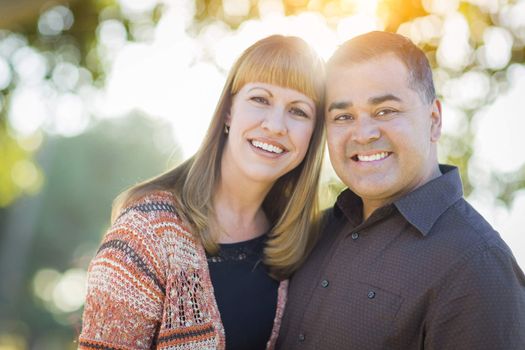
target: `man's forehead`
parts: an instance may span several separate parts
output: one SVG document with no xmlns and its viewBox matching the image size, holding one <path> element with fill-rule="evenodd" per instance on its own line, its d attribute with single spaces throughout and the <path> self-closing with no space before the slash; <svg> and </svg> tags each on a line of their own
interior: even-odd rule
<svg viewBox="0 0 525 350">
<path fill-rule="evenodd" d="M 341 62 L 335 65 L 329 66 L 327 70 L 327 79 L 340 77 L 342 72 L 347 71 L 358 72 L 362 70 L 370 69 L 374 70 L 385 69 L 390 70 L 394 69 L 400 73 L 404 72 L 408 72 L 408 69 L 403 61 L 398 56 L 393 53 L 387 53 L 375 56 L 374 56 L 367 60 L 347 61 Z"/>
<path fill-rule="evenodd" d="M 328 71 L 326 83 L 326 94 L 329 99 L 334 94 L 343 94 L 346 92 L 351 92 L 359 94 L 366 94 L 366 98 L 378 97 L 390 94 L 396 95 L 396 90 L 400 88 L 410 88 L 409 80 L 410 78 L 409 73 L 405 66 L 400 59 L 393 55 L 387 55 L 385 54 L 371 60 L 339 65 L 333 67 Z"/>
</svg>

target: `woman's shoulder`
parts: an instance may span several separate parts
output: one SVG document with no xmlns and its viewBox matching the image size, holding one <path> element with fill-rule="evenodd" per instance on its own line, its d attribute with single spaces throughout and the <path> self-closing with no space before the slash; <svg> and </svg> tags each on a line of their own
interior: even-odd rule
<svg viewBox="0 0 525 350">
<path fill-rule="evenodd" d="M 164 190 L 159 190 L 155 191 L 152 191 L 142 195 L 129 202 L 126 206 L 122 208 L 118 215 L 117 220 L 122 217 L 130 213 L 140 213 L 144 216 L 172 215 L 177 216 L 176 201 L 174 196 L 171 192 Z"/>
<path fill-rule="evenodd" d="M 188 227 L 182 219 L 177 208 L 177 202 L 174 196 L 171 192 L 163 190 L 156 190 L 137 197 L 122 208 L 114 222 L 113 227 L 130 226 L 136 228 L 140 227 L 142 232 L 146 231 L 156 236 L 160 236 L 171 241 L 175 240 L 179 237 L 186 239 L 193 237 Z"/>
</svg>

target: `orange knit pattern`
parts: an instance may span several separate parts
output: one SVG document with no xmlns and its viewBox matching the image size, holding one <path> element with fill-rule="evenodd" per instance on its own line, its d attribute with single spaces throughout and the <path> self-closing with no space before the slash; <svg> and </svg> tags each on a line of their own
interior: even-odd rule
<svg viewBox="0 0 525 350">
<path fill-rule="evenodd" d="M 204 249 L 177 215 L 173 198 L 169 192 L 159 191 L 145 197 L 127 207 L 106 234 L 100 247 L 88 270 L 88 291 L 83 317 L 83 325 L 79 340 L 79 349 L 127 350 L 132 349 L 175 349 L 180 350 L 225 349 L 225 335 L 211 281 Z M 286 299 L 287 281 L 282 281 L 279 288 L 277 309 L 271 337 L 266 349 L 273 349 L 277 337 Z"/>
</svg>

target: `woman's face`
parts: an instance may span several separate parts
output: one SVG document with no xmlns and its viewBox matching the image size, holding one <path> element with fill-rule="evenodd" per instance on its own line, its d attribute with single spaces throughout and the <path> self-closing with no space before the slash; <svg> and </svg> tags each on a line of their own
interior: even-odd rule
<svg viewBox="0 0 525 350">
<path fill-rule="evenodd" d="M 233 96 L 231 109 L 226 119 L 226 124 L 230 126 L 222 161 L 223 173 L 241 182 L 248 180 L 271 185 L 279 178 L 299 165 L 304 158 L 315 126 L 316 107 L 314 101 L 310 98 L 298 91 L 272 84 L 255 82 L 246 84 Z"/>
</svg>

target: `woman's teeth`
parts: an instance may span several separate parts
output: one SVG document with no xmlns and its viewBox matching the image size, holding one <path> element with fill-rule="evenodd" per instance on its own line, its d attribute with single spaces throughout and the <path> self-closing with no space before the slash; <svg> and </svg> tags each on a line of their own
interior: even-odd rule
<svg viewBox="0 0 525 350">
<path fill-rule="evenodd" d="M 264 150 L 270 152 L 279 154 L 283 152 L 284 150 L 276 146 L 262 142 L 254 140 L 253 141 L 252 139 L 251 144 L 256 147 Z"/>
</svg>

